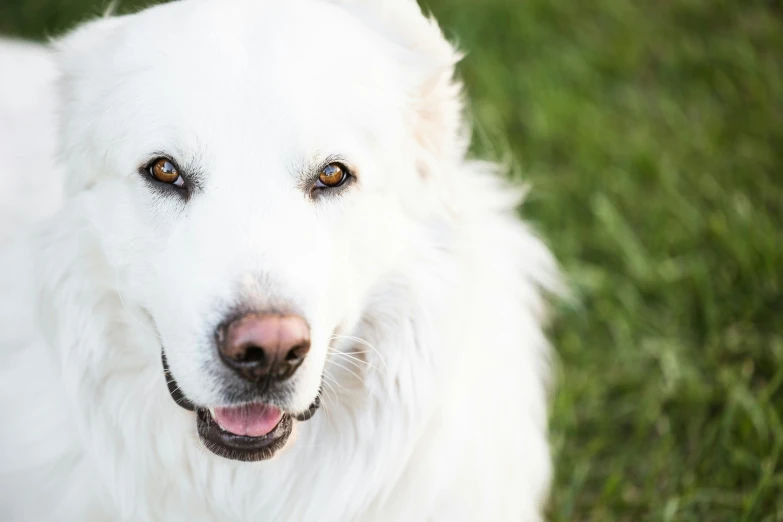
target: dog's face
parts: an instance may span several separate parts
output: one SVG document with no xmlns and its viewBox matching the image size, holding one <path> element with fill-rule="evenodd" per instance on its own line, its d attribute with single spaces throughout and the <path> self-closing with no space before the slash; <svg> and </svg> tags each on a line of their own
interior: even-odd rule
<svg viewBox="0 0 783 522">
<path fill-rule="evenodd" d="M 64 139 L 72 193 L 88 191 L 88 206 L 110 264 L 119 273 L 121 297 L 145 310 L 159 335 L 172 394 L 181 404 L 196 409 L 200 435 L 210 449 L 229 458 L 251 460 L 267 459 L 285 444 L 295 419 L 305 420 L 316 409 L 327 355 L 335 336 L 349 332 L 360 318 L 367 293 L 409 255 L 418 213 L 415 195 L 425 193 L 422 150 L 442 136 L 428 136 L 416 121 L 438 119 L 438 114 L 421 115 L 416 106 L 426 81 L 425 60 L 355 13 L 324 2 L 262 2 L 191 0 L 160 6 L 131 16 L 99 21 L 82 28 L 61 43 L 64 78 Z"/>
</svg>

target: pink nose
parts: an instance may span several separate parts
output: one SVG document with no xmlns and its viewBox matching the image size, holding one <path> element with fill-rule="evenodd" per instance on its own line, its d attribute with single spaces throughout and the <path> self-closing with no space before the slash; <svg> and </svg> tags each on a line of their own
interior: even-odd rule
<svg viewBox="0 0 783 522">
<path fill-rule="evenodd" d="M 310 348 L 310 330 L 306 321 L 298 315 L 256 314 L 248 314 L 235 319 L 230 323 L 219 328 L 217 334 L 218 347 L 223 362 L 238 373 L 243 378 L 252 382 L 257 382 L 269 378 L 277 380 L 287 379 L 298 369 Z"/>
</svg>

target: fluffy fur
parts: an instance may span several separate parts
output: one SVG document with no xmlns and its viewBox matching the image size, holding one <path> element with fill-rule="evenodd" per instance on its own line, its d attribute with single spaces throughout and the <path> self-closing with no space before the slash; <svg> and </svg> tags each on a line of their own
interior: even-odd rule
<svg viewBox="0 0 783 522">
<path fill-rule="evenodd" d="M 547 421 L 548 348 L 543 332 L 543 291 L 557 286 L 557 271 L 547 248 L 514 216 L 520 193 L 496 176 L 491 165 L 467 160 L 460 88 L 452 76 L 459 56 L 412 1 L 182 0 L 128 16 L 103 18 L 84 25 L 46 49 L 8 42 L 0 43 L 0 77 L 17 79 L 0 90 L 0 135 L 10 146 L 0 149 L 3 219 L 0 228 L 0 519 L 12 521 L 518 521 L 539 521 L 550 478 Z M 313 419 L 297 424 L 287 447 L 270 461 L 242 464 L 209 453 L 197 437 L 193 416 L 170 399 L 161 371 L 160 350 L 163 345 L 182 391 L 198 405 L 223 402 L 209 338 L 231 306 L 261 307 L 294 305 L 311 322 L 313 345 L 286 406 L 293 411 L 305 409 L 323 381 L 323 406 Z M 161 152 L 176 156 L 191 172 L 194 189 L 189 199 L 159 191 L 138 167 Z M 311 167 L 337 153 L 356 168 L 357 182 L 338 194 L 311 198 L 304 189 Z M 57 75 L 60 155 L 55 162 L 50 89 Z M 32 118 L 5 117 L 22 107 Z"/>
</svg>

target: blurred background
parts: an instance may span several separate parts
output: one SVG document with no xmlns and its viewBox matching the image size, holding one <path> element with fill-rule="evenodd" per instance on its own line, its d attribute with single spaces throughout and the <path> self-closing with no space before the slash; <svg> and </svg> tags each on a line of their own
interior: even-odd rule
<svg viewBox="0 0 783 522">
<path fill-rule="evenodd" d="M 540 230 L 564 265 L 576 298 L 559 306 L 552 332 L 557 351 L 558 390 L 553 399 L 551 426 L 557 473 L 548 515 L 552 521 L 783 521 L 783 171 L 783 2 L 778 0 L 424 0 L 424 7 L 435 14 L 448 36 L 468 52 L 460 70 L 469 90 L 475 129 L 474 153 L 508 164 L 511 176 L 528 181 L 534 189 L 521 214 Z M 79 21 L 102 12 L 107 2 L 92 0 L 0 0 L 0 33 L 35 38 L 59 34 Z M 139 8 L 141 1 L 121 0 L 120 12 Z"/>
</svg>

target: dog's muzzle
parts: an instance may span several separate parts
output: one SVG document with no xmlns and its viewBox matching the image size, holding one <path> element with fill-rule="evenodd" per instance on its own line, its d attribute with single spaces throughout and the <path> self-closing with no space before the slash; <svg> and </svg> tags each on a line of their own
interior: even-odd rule
<svg viewBox="0 0 783 522">
<path fill-rule="evenodd" d="M 202 441 L 209 450 L 218 455 L 232 460 L 249 461 L 267 460 L 285 445 L 292 432 L 294 421 L 305 421 L 311 418 L 320 407 L 320 393 L 306 411 L 296 414 L 284 412 L 274 406 L 260 403 L 244 404 L 233 407 L 225 407 L 213 408 L 196 406 L 183 394 L 170 370 L 164 349 L 161 353 L 164 377 L 170 394 L 175 403 L 186 410 L 196 412 L 197 430 Z"/>
</svg>

